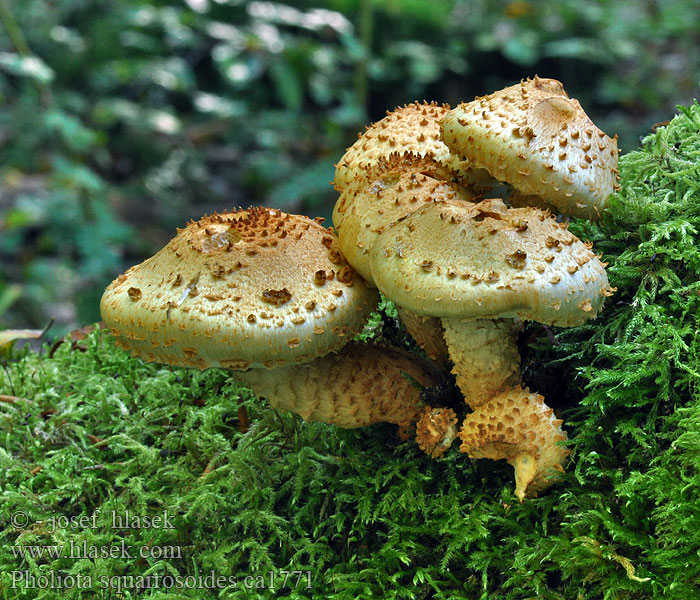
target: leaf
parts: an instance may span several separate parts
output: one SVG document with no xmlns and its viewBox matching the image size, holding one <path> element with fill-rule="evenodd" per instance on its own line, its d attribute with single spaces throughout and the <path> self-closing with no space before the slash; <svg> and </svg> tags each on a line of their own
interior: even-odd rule
<svg viewBox="0 0 700 600">
<path fill-rule="evenodd" d="M 61 110 L 52 110 L 45 115 L 46 124 L 48 128 L 57 132 L 69 149 L 79 152 L 87 152 L 96 144 L 98 136 L 97 133 L 89 128 L 84 126 L 78 118 Z"/>
<path fill-rule="evenodd" d="M 47 84 L 53 81 L 55 75 L 53 70 L 42 60 L 35 56 L 21 56 L 14 53 L 4 52 L 0 52 L 0 67 L 12 74 L 31 78 L 43 84 Z"/>
<path fill-rule="evenodd" d="M 608 64 L 617 58 L 606 52 L 601 40 L 590 38 L 577 37 L 561 40 L 557 40 L 546 43 L 543 47 L 543 55 L 549 57 L 585 60 L 594 64 Z"/>
<path fill-rule="evenodd" d="M 99 175 L 88 167 L 62 156 L 56 156 L 53 161 L 54 174 L 56 181 L 66 188 L 78 189 L 93 193 L 98 193 L 104 190 L 105 183 Z"/>
<path fill-rule="evenodd" d="M 18 285 L 14 284 L 6 286 L 0 285 L 0 317 L 21 295 L 22 288 Z"/>
<path fill-rule="evenodd" d="M 333 179 L 334 169 L 332 164 L 324 160 L 319 160 L 304 170 L 290 177 L 275 188 L 271 196 L 275 200 L 275 205 L 284 208 L 293 207 L 315 195 L 323 194 L 328 191 L 329 181 Z"/>
<path fill-rule="evenodd" d="M 502 46 L 502 51 L 504 56 L 515 63 L 524 66 L 531 66 L 539 59 L 538 39 L 536 34 L 532 32 L 526 31 L 519 35 L 508 38 Z"/>
<path fill-rule="evenodd" d="M 17 330 L 6 330 L 0 331 L 0 348 L 2 348 L 17 340 L 36 339 L 40 338 L 43 334 L 45 330 L 39 330 L 19 329 Z"/>
<path fill-rule="evenodd" d="M 303 100 L 303 91 L 301 82 L 299 76 L 288 62 L 280 60 L 275 62 L 270 65 L 270 74 L 274 82 L 278 93 L 282 101 L 288 109 L 296 111 L 301 109 Z"/>
</svg>

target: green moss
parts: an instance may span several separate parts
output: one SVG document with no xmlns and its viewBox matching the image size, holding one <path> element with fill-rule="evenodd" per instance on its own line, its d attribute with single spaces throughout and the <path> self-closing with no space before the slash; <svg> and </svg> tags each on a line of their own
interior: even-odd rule
<svg viewBox="0 0 700 600">
<path fill-rule="evenodd" d="M 28 399 L 0 405 L 0 598 L 376 598 L 590 599 L 689 598 L 700 596 L 700 514 L 695 506 L 700 493 L 700 393 L 698 324 L 700 255 L 700 108 L 696 103 L 621 160 L 622 189 L 601 224 L 575 223 L 575 233 L 592 240 L 608 261 L 611 283 L 619 288 L 598 320 L 582 328 L 555 331 L 556 346 L 543 336 L 526 352 L 525 373 L 533 388 L 549 388 L 547 399 L 561 411 L 571 437 L 572 459 L 563 482 L 540 498 L 519 505 L 514 498 L 511 469 L 505 464 L 469 460 L 454 446 L 443 460 L 431 460 L 383 424 L 360 430 L 342 430 L 268 409 L 222 370 L 201 372 L 141 363 L 115 348 L 107 334 L 95 330 L 85 339 L 38 352 L 14 351 L 0 368 L 0 393 Z M 195 588 L 170 590 L 160 585 L 140 593 L 125 579 L 123 594 L 107 594 L 104 577 L 172 575 L 205 577 L 237 577 L 237 586 L 220 582 L 210 591 L 193 579 L 184 580 Z M 123 540 L 133 555 L 113 558 L 20 557 L 30 545 L 118 549 Z M 42 575 L 92 577 L 93 588 L 76 590 L 12 588 L 12 571 L 26 570 L 30 579 Z M 174 528 L 112 529 L 111 513 L 141 517 L 167 514 Z M 392 323 L 390 304 L 365 334 L 404 339 Z M 95 516 L 95 522 L 50 528 L 51 519 Z M 138 550 L 148 547 L 182 555 L 141 558 Z M 283 587 L 284 570 L 304 572 L 297 585 L 296 574 Z M 275 589 L 256 589 L 256 584 L 268 585 L 271 570 Z M 548 384 L 554 380 L 571 382 L 566 386 Z"/>
</svg>

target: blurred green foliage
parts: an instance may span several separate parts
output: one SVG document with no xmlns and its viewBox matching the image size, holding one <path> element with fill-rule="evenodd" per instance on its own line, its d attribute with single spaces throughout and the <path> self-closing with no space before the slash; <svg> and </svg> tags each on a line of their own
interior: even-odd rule
<svg viewBox="0 0 700 600">
<path fill-rule="evenodd" d="M 245 0 L 25 0 L 0 0 L 0 326 L 40 326 L 54 316 L 58 332 L 98 318 L 97 306 L 103 287 L 122 270 L 154 252 L 189 218 L 238 205 L 261 204 L 328 217 L 335 198 L 330 184 L 334 163 L 364 125 L 399 104 L 422 98 L 455 103 L 499 88 L 535 73 L 560 79 L 605 131 L 620 134 L 622 150 L 631 150 L 653 122 L 667 120 L 677 102 L 690 102 L 699 81 L 700 4 L 678 0 L 561 2 L 434 0 L 427 4 L 422 0 L 348 0 L 268 2 Z"/>
</svg>

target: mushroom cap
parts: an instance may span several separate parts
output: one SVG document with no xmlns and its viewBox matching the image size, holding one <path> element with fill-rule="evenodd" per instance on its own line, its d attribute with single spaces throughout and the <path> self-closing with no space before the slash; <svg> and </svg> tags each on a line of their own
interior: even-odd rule
<svg viewBox="0 0 700 600">
<path fill-rule="evenodd" d="M 385 159 L 395 152 L 411 152 L 417 156 L 432 155 L 435 161 L 447 166 L 451 170 L 465 176 L 469 174 L 477 178 L 482 177 L 491 178 L 485 173 L 474 173 L 468 162 L 452 154 L 440 138 L 440 122 L 449 110 L 449 106 L 445 104 L 413 102 L 391 111 L 382 119 L 368 126 L 365 132 L 358 134 L 358 138 L 337 163 L 334 184 L 336 190 L 341 191 L 350 185 L 356 178 L 361 177 L 374 167 L 381 158 Z"/>
<path fill-rule="evenodd" d="M 145 360 L 183 366 L 246 369 L 250 367 L 273 367 L 308 361 L 343 347 L 359 331 L 378 300 L 378 295 L 361 280 L 340 253 L 336 236 L 318 222 L 302 216 L 290 215 L 274 209 L 256 207 L 251 209 L 210 215 L 189 224 L 157 254 L 118 277 L 105 291 L 100 306 L 103 319 L 116 338 L 117 344 Z"/>
<path fill-rule="evenodd" d="M 421 157 L 408 153 L 403 155 L 393 154 L 387 160 L 379 159 L 376 169 L 362 179 L 363 185 L 355 183 L 344 190 L 336 203 L 333 214 L 333 223 L 337 232 L 341 251 L 348 261 L 367 281 L 372 282 L 369 260 L 369 250 L 376 239 L 388 226 L 426 203 L 458 198 L 467 201 L 474 200 L 475 194 L 457 183 L 440 179 L 446 174 L 444 168 L 430 156 Z"/>
<path fill-rule="evenodd" d="M 533 208 L 507 209 L 501 199 L 490 199 L 474 204 L 456 203 L 452 201 L 427 204 L 393 225 L 378 237 L 370 252 L 372 275 L 379 290 L 399 305 L 421 315 L 460 319 L 479 318 L 517 318 L 555 325 L 572 326 L 595 316 L 611 291 L 604 266 L 585 244 L 572 234 L 549 213 Z"/>
<path fill-rule="evenodd" d="M 542 79 L 537 76 L 468 103 L 462 103 L 446 115 L 442 123 L 442 134 L 445 144 L 455 153 L 486 170 L 496 179 L 507 182 L 524 194 L 539 196 L 563 213 L 579 217 L 597 218 L 606 206 L 609 197 L 616 187 L 618 155 L 617 138 L 611 138 L 595 126 L 576 100 L 568 97 L 561 83 L 552 79 Z"/>
</svg>

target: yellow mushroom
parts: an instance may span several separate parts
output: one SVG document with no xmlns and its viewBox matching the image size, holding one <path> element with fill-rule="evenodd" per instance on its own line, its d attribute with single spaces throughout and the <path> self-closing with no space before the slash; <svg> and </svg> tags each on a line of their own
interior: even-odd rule
<svg viewBox="0 0 700 600">
<path fill-rule="evenodd" d="M 368 345 L 347 345 L 360 330 L 377 303 L 379 295 L 358 276 L 339 251 L 336 235 L 318 221 L 268 208 L 255 208 L 206 216 L 178 231 L 178 235 L 153 257 L 127 271 L 108 286 L 101 300 L 102 317 L 120 347 L 145 360 L 195 368 L 219 367 L 242 371 L 237 377 L 249 384 L 257 394 L 266 396 L 272 405 L 294 411 L 307 418 L 322 420 L 345 427 L 366 425 L 380 420 L 405 425 L 418 418 L 421 387 L 435 384 L 434 369 L 425 361 L 410 361 L 401 351 Z"/>
<path fill-rule="evenodd" d="M 467 415 L 458 435 L 462 441 L 460 449 L 472 458 L 505 459 L 515 469 L 516 495 L 521 502 L 526 496 L 534 496 L 552 484 L 563 470 L 563 465 L 569 452 L 563 445 L 567 437 L 561 426 L 563 422 L 555 417 L 551 408 L 547 407 L 542 396 L 517 386 L 509 391 L 499 394 Z"/>
<path fill-rule="evenodd" d="M 334 185 L 336 190 L 342 191 L 375 167 L 380 159 L 388 159 L 391 154 L 397 152 L 401 154 L 409 152 L 416 156 L 431 155 L 434 160 L 459 176 L 468 179 L 476 185 L 484 181 L 492 183 L 491 177 L 481 169 L 473 169 L 469 162 L 452 154 L 440 137 L 440 122 L 449 110 L 449 106 L 444 104 L 440 105 L 434 102 L 413 102 L 390 112 L 382 119 L 368 126 L 365 132 L 358 134 L 358 139 L 347 150 L 336 165 Z"/>
<path fill-rule="evenodd" d="M 459 386 L 469 406 L 478 406 L 496 394 L 508 390 L 519 382 L 519 357 L 513 334 L 513 319 L 566 326 L 579 324 L 596 315 L 611 290 L 603 265 L 588 247 L 549 214 L 534 208 L 508 209 L 500 199 L 490 199 L 472 205 L 450 201 L 425 205 L 381 234 L 373 245 L 370 256 L 373 279 L 380 290 L 399 305 L 419 315 L 441 318 L 446 341 Z"/>
<path fill-rule="evenodd" d="M 518 321 L 533 320 L 546 324 L 572 327 L 596 316 L 606 297 L 612 293 L 603 265 L 587 246 L 572 234 L 550 214 L 535 208 L 507 208 L 500 199 L 491 199 L 472 204 L 449 201 L 427 204 L 385 230 L 371 247 L 370 260 L 373 279 L 381 292 L 403 307 L 419 315 L 440 318 L 457 383 L 474 415 L 491 412 L 493 399 L 502 396 L 509 398 L 520 389 L 519 354 L 515 343 L 514 326 Z M 524 463 L 516 470 L 524 482 Z M 518 487 L 519 493 L 530 485 L 529 480 Z M 418 425 L 426 426 L 426 415 Z M 544 436 L 546 444 L 555 438 Z M 477 417 L 468 415 L 467 424 Z M 539 466 L 532 477 L 538 478 Z M 550 451 L 541 447 L 539 453 Z"/>
<path fill-rule="evenodd" d="M 617 138 L 611 138 L 595 126 L 576 99 L 569 98 L 560 81 L 535 77 L 460 105 L 447 114 L 442 123 L 442 139 L 452 152 L 469 161 L 472 165 L 485 169 L 496 179 L 511 184 L 519 193 L 515 197 L 520 202 L 528 195 L 536 196 L 565 214 L 578 217 L 599 218 L 616 186 L 618 157 Z"/>
<path fill-rule="evenodd" d="M 373 283 L 369 262 L 369 251 L 377 237 L 389 226 L 429 202 L 440 202 L 451 199 L 467 202 L 476 201 L 476 194 L 466 186 L 466 182 L 454 176 L 455 182 L 449 179 L 454 174 L 428 155 L 421 157 L 409 153 L 399 154 L 390 154 L 387 160 L 379 159 L 373 170 L 356 180 L 342 192 L 335 205 L 333 213 L 333 224 L 337 233 L 341 251 L 351 265 L 366 281 Z"/>
</svg>

